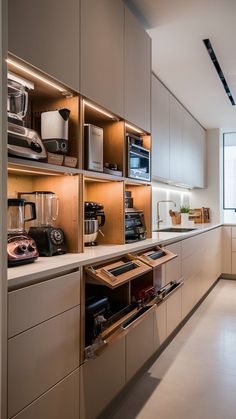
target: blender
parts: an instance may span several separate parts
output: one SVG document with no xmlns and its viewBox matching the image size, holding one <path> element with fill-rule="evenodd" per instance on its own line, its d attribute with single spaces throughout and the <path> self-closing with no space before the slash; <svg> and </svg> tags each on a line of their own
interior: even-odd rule
<svg viewBox="0 0 236 419">
<path fill-rule="evenodd" d="M 34 240 L 26 234 L 24 226 L 26 221 L 30 221 L 36 218 L 35 204 L 31 202 L 27 202 L 23 199 L 8 199 L 8 241 L 7 245 L 8 261 L 8 266 L 15 266 L 32 262 L 38 258 L 39 254 Z M 27 206 L 30 207 L 31 215 L 29 218 L 25 218 L 25 209 Z"/>
<path fill-rule="evenodd" d="M 36 191 L 30 192 L 19 193 L 20 197 L 30 201 L 34 202 L 36 207 L 36 219 L 30 227 L 29 232 L 30 237 L 34 238 L 37 245 L 40 256 L 52 256 L 61 254 L 66 253 L 65 237 L 62 229 L 55 226 L 55 222 L 58 218 L 59 206 L 59 200 L 55 193 L 50 191 Z"/>
<path fill-rule="evenodd" d="M 28 106 L 28 91 L 34 89 L 34 84 L 31 82 L 8 71 L 8 95 L 7 102 L 8 124 L 8 150 L 9 154 L 36 160 L 45 159 L 47 156 L 43 143 L 37 132 L 31 129 L 25 127 L 25 118 L 27 114 Z"/>
</svg>

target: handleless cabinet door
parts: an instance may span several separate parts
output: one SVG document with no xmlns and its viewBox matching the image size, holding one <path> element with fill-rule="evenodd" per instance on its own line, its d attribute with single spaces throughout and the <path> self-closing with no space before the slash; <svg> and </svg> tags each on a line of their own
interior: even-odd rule
<svg viewBox="0 0 236 419">
<path fill-rule="evenodd" d="M 79 0 L 69 0 L 65 1 L 51 0 L 9 0 L 8 5 L 9 27 L 8 25 L 9 41 L 9 52 L 13 54 L 52 76 L 74 89 L 79 89 L 79 24 L 80 20 L 79 9 Z"/>
<path fill-rule="evenodd" d="M 170 94 L 170 180 L 177 182 L 182 182 L 182 169 L 183 171 L 182 162 L 182 146 L 183 124 L 183 108 L 177 100 Z"/>
<path fill-rule="evenodd" d="M 179 324 L 181 322 L 182 316 L 182 287 L 181 287 L 169 297 L 166 302 L 167 306 L 167 336 L 169 336 Z"/>
<path fill-rule="evenodd" d="M 80 354 L 80 307 L 78 306 L 59 315 L 8 340 L 8 398 L 9 416 L 11 417 L 36 399 L 79 366 Z"/>
<path fill-rule="evenodd" d="M 152 76 L 152 175 L 157 178 L 170 179 L 170 158 L 169 117 L 170 95 L 168 91 L 155 76 Z"/>
<path fill-rule="evenodd" d="M 124 88 L 125 104 L 125 119 L 150 133 L 150 120 L 151 92 L 151 40 L 148 34 L 127 7 L 125 9 L 125 84 Z"/>
<path fill-rule="evenodd" d="M 113 1 L 109 0 L 81 0 L 81 93 L 90 99 L 119 115 L 123 117 L 123 107 L 124 97 L 123 93 L 124 49 L 124 3 L 120 0 Z"/>
<path fill-rule="evenodd" d="M 79 419 L 79 374 L 80 370 L 78 369 L 63 380 L 57 384 L 51 389 L 40 397 L 14 417 L 14 419 Z"/>
<path fill-rule="evenodd" d="M 164 303 L 159 304 L 156 308 L 154 312 L 154 348 L 155 350 L 159 348 L 162 343 L 164 342 L 167 337 L 167 310 L 166 301 L 162 302 Z"/>
</svg>

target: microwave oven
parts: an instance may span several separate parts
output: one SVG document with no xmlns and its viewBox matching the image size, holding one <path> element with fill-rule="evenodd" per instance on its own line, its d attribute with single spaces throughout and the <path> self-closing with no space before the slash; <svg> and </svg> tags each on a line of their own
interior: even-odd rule
<svg viewBox="0 0 236 419">
<path fill-rule="evenodd" d="M 128 160 L 127 164 L 128 170 L 127 176 L 130 178 L 142 180 L 147 181 L 151 181 L 151 176 L 150 169 L 151 171 L 150 158 L 150 150 L 147 149 L 140 145 L 141 139 L 134 136 L 130 134 L 127 134 L 127 148 L 128 146 L 127 154 Z"/>
</svg>

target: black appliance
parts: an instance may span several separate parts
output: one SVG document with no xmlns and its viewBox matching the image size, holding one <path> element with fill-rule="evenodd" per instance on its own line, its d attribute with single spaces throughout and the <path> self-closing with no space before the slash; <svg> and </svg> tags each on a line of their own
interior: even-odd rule
<svg viewBox="0 0 236 419">
<path fill-rule="evenodd" d="M 100 229 L 105 223 L 105 215 L 103 209 L 103 205 L 99 203 L 88 201 L 84 204 L 85 217 L 84 224 L 84 241 L 86 246 L 94 246 L 98 243 L 96 243 L 97 236 L 99 232 L 103 234 L 101 230 Z M 100 218 L 100 222 L 98 221 Z"/>
<path fill-rule="evenodd" d="M 32 262 L 36 260 L 39 256 L 35 241 L 30 237 L 26 233 L 24 227 L 24 223 L 31 220 L 36 219 L 35 204 L 31 202 L 27 202 L 23 199 L 17 199 L 8 199 L 8 240 L 7 245 L 8 263 L 8 267 L 20 265 Z M 31 212 L 31 216 L 27 220 L 25 217 L 25 208 L 29 205 Z"/>
<path fill-rule="evenodd" d="M 110 305 L 107 297 L 99 297 L 91 296 L 86 300 L 85 305 L 85 345 L 87 346 L 93 343 L 96 338 L 97 338 L 104 328 L 108 318 L 110 317 L 111 313 Z"/>
<path fill-rule="evenodd" d="M 128 149 L 127 153 L 128 159 L 128 172 L 127 174 L 129 178 L 131 178 L 143 180 L 150 181 L 151 177 L 150 156 L 150 150 L 147 149 L 140 145 L 140 138 L 130 134 L 127 134 L 127 145 Z"/>
<path fill-rule="evenodd" d="M 143 211 L 139 210 L 132 209 L 126 208 L 125 211 L 125 241 L 126 243 L 130 243 L 146 239 L 146 229 Z"/>
<path fill-rule="evenodd" d="M 36 191 L 30 192 L 19 193 L 20 197 L 34 202 L 36 209 L 36 219 L 29 229 L 29 235 L 35 240 L 40 256 L 53 256 L 62 254 L 66 253 L 66 247 L 65 238 L 63 230 L 55 225 L 55 222 L 57 219 L 59 211 L 59 200 L 54 192 L 46 191 Z"/>
</svg>

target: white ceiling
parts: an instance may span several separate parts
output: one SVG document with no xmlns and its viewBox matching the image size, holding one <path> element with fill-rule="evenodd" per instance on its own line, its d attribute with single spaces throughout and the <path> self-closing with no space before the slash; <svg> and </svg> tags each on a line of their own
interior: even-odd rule
<svg viewBox="0 0 236 419">
<path fill-rule="evenodd" d="M 199 121 L 205 128 L 222 128 L 226 130 L 236 130 L 236 106 L 232 106 L 225 92 L 202 41 L 205 37 L 210 39 L 226 79 L 236 102 L 236 0 L 130 0 L 141 14 L 152 39 L 152 66 L 155 73 L 183 104 Z"/>
</svg>

